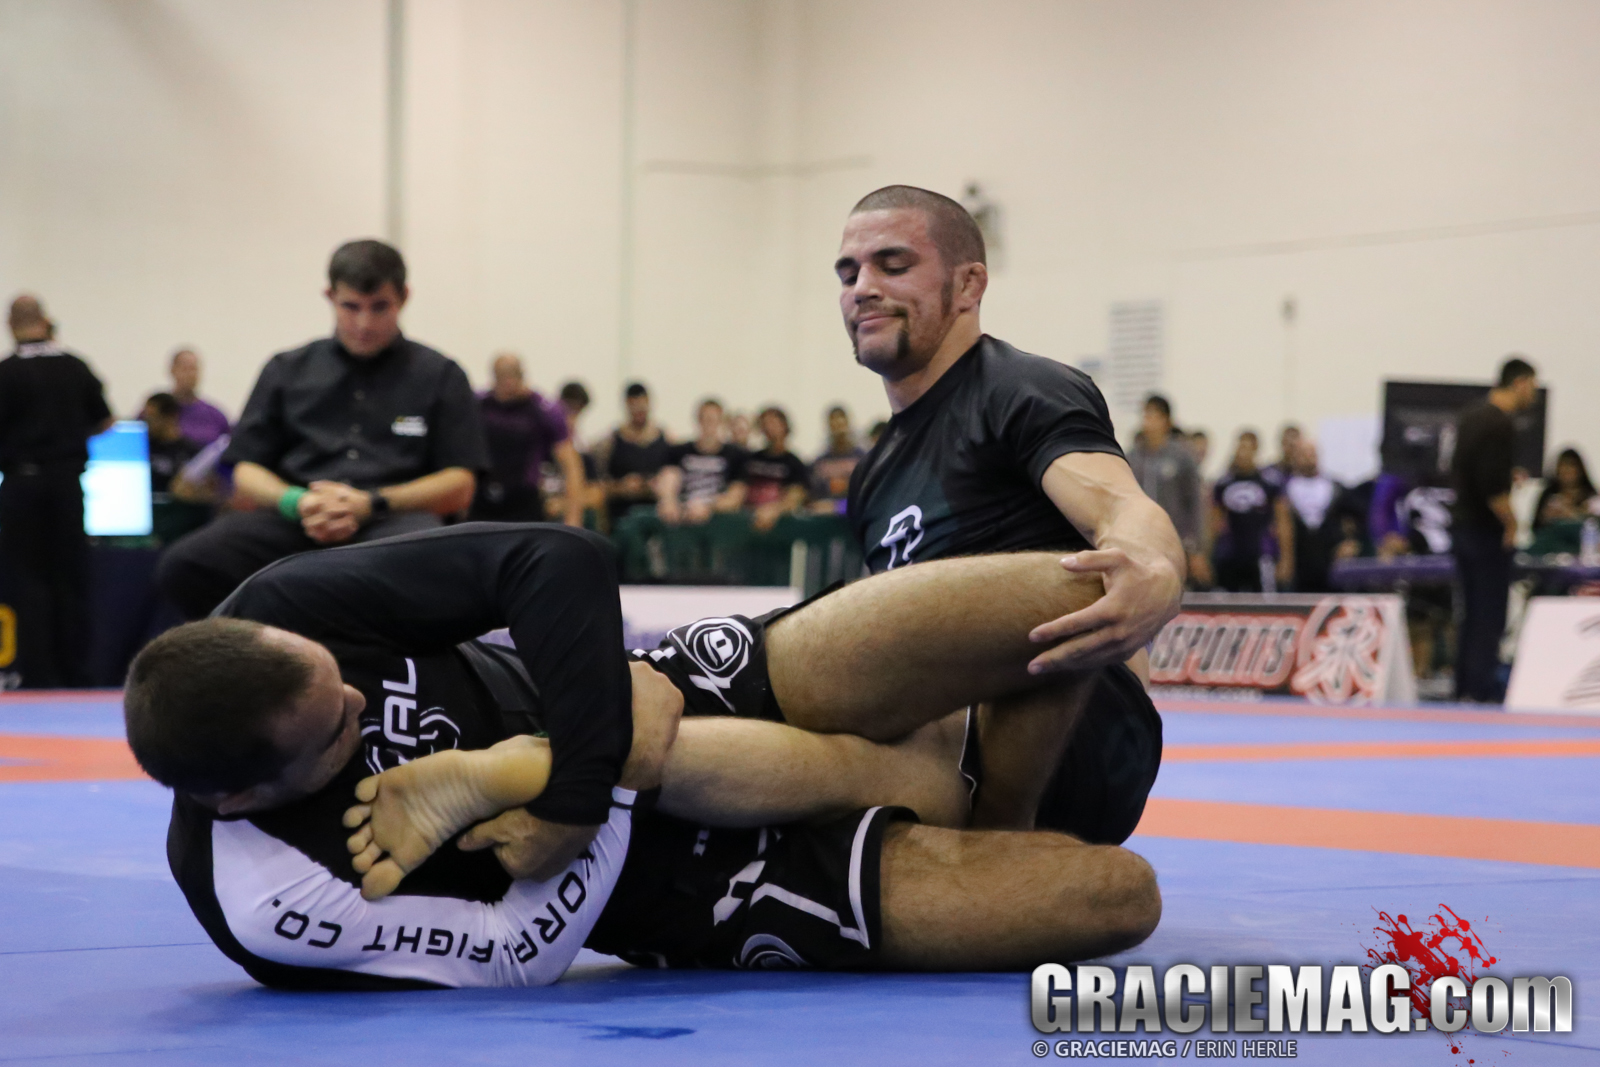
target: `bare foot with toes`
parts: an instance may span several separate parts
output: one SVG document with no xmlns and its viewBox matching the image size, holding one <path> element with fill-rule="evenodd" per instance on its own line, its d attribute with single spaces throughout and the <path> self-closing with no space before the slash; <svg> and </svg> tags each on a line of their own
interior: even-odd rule
<svg viewBox="0 0 1600 1067">
<path fill-rule="evenodd" d="M 520 735 L 481 751 L 450 750 L 429 755 L 362 780 L 354 789 L 358 803 L 344 812 L 343 825 L 355 831 L 347 842 L 355 870 L 363 876 L 361 893 L 366 900 L 377 900 L 392 893 L 404 878 L 458 832 L 471 825 L 533 800 L 548 782 L 551 759 L 548 741 Z"/>
</svg>

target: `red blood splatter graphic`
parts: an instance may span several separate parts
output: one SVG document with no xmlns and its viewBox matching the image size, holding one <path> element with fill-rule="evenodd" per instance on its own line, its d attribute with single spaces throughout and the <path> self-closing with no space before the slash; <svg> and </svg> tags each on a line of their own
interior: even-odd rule
<svg viewBox="0 0 1600 1067">
<path fill-rule="evenodd" d="M 1379 911 L 1379 925 L 1373 929 L 1379 940 L 1379 947 L 1366 950 L 1371 967 L 1392 963 L 1405 965 L 1412 976 L 1410 996 L 1413 1006 L 1426 1018 L 1430 1010 L 1429 994 L 1433 982 L 1441 976 L 1462 977 L 1469 989 L 1481 970 L 1497 963 L 1497 958 L 1489 955 L 1481 939 L 1468 922 L 1442 903 L 1440 907 L 1449 917 L 1436 913 L 1430 916 L 1421 930 L 1413 929 L 1405 913 L 1392 917 L 1386 912 Z"/>
<path fill-rule="evenodd" d="M 1368 964 L 1363 969 L 1368 976 L 1376 966 L 1393 963 L 1405 966 L 1411 976 L 1410 1000 L 1414 1009 L 1424 1018 L 1429 1018 L 1431 1010 L 1430 995 L 1432 984 L 1438 977 L 1453 976 L 1461 978 L 1469 989 L 1484 970 L 1498 962 L 1498 958 L 1490 955 L 1472 924 L 1447 906 L 1440 904 L 1441 913 L 1431 914 L 1420 929 L 1413 929 L 1406 914 L 1392 916 L 1379 910 L 1379 925 L 1373 928 L 1378 946 L 1367 948 Z M 1465 1049 L 1457 1034 L 1446 1037 L 1451 1054 L 1460 1055 Z M 1455 1006 L 1459 1011 L 1467 1006 L 1463 997 Z M 1469 1058 L 1466 1064 L 1474 1065 L 1476 1060 Z"/>
</svg>

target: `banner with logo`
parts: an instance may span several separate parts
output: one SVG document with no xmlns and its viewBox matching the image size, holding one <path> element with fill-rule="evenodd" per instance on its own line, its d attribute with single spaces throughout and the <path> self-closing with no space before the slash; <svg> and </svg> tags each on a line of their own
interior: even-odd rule
<svg viewBox="0 0 1600 1067">
<path fill-rule="evenodd" d="M 1519 636 L 1505 707 L 1509 711 L 1552 711 L 1600 714 L 1600 599 L 1589 597 L 1531 597 Z"/>
<path fill-rule="evenodd" d="M 1241 698 L 1272 696 L 1301 697 L 1316 703 L 1357 705 L 1411 703 L 1417 698 L 1402 598 L 1392 595 L 1217 594 L 1186 595 L 1181 612 L 1161 631 L 1151 649 L 1151 683 L 1156 694 Z"/>
</svg>

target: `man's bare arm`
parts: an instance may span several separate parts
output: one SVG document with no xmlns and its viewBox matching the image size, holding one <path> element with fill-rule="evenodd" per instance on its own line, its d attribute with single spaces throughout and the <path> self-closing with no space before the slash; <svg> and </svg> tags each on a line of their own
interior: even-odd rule
<svg viewBox="0 0 1600 1067">
<path fill-rule="evenodd" d="M 1058 458 L 1043 475 L 1042 488 L 1070 522 L 1093 542 L 1095 549 L 1068 556 L 1062 562 L 1068 570 L 1080 573 L 1099 572 L 1104 578 L 1106 595 L 1095 604 L 1037 627 L 1030 636 L 1035 643 L 1053 645 L 1029 664 L 1034 673 L 1091 668 L 1126 661 L 1152 640 L 1180 607 L 1185 570 L 1185 553 L 1174 526 L 1163 509 L 1143 493 L 1126 462 L 1118 456 L 1095 453 L 1072 453 Z"/>
<path fill-rule="evenodd" d="M 235 489 L 258 505 L 270 508 L 276 507 L 280 498 L 291 486 L 267 468 L 253 462 L 245 461 L 237 464 L 234 473 Z"/>
</svg>

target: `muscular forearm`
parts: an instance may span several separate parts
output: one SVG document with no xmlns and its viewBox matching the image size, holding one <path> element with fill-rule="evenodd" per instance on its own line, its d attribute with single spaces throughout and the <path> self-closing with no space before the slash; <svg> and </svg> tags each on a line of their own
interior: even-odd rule
<svg viewBox="0 0 1600 1067">
<path fill-rule="evenodd" d="M 279 500 L 290 485 L 266 467 L 250 462 L 241 462 L 235 467 L 234 480 L 236 490 L 258 505 L 269 508 L 276 507 Z"/>
<path fill-rule="evenodd" d="M 1108 521 L 1095 533 L 1096 548 L 1120 548 L 1132 556 L 1154 557 L 1162 559 L 1170 564 L 1178 577 L 1180 588 L 1174 591 L 1174 603 L 1181 592 L 1181 580 L 1185 572 L 1186 555 L 1177 533 L 1165 511 L 1148 498 L 1142 497 L 1128 501 L 1108 516 Z"/>
</svg>

